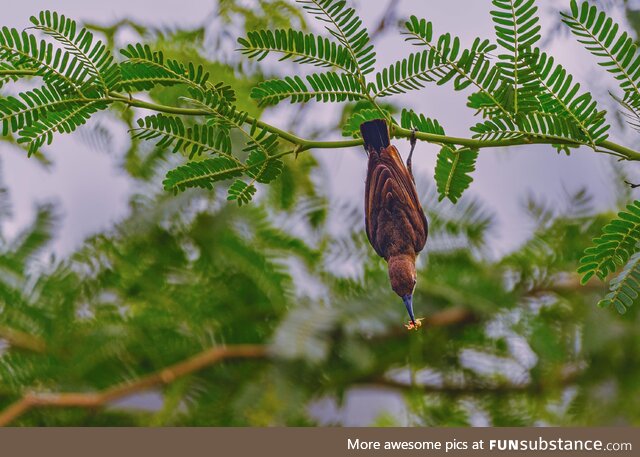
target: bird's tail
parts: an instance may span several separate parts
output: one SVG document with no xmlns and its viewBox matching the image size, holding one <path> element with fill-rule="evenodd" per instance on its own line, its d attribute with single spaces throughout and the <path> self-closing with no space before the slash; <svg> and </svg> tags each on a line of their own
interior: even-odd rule
<svg viewBox="0 0 640 457">
<path fill-rule="evenodd" d="M 387 122 L 383 119 L 377 119 L 365 122 L 360 125 L 361 134 L 364 141 L 364 146 L 368 153 L 372 151 L 379 153 L 381 149 L 387 148 L 390 144 L 389 130 L 388 129 Z"/>
</svg>

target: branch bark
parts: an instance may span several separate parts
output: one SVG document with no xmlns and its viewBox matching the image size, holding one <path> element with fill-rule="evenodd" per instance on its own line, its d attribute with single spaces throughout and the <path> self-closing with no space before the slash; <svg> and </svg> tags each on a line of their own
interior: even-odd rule
<svg viewBox="0 0 640 457">
<path fill-rule="evenodd" d="M 43 353 L 46 349 L 46 345 L 44 341 L 37 337 L 8 327 L 0 326 L 0 340 L 4 340 L 12 347 L 39 353 Z"/>
<path fill-rule="evenodd" d="M 210 349 L 202 352 L 184 361 L 175 364 L 157 372 L 143 377 L 134 381 L 122 383 L 101 392 L 89 393 L 28 393 L 20 400 L 11 405 L 0 414 L 0 426 L 6 426 L 33 408 L 42 407 L 72 407 L 99 408 L 114 400 L 161 385 L 169 384 L 175 380 L 198 371 L 227 359 L 266 358 L 268 354 L 268 347 L 263 345 L 236 345 L 232 346 Z"/>
</svg>

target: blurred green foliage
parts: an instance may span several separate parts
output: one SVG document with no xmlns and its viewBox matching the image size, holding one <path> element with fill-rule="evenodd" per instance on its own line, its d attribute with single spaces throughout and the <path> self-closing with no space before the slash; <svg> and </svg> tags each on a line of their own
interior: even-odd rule
<svg viewBox="0 0 640 457">
<path fill-rule="evenodd" d="M 373 404 L 381 392 L 400 392 L 407 410 L 407 418 L 384 413 L 371 423 L 380 427 L 399 424 L 451 426 L 482 424 L 501 426 L 540 425 L 639 425 L 640 419 L 640 319 L 637 305 L 624 316 L 594 306 L 605 290 L 598 282 L 581 287 L 574 270 L 582 253 L 612 215 L 595 213 L 585 190 L 568 195 L 559 205 L 547 205 L 530 198 L 522 212 L 532 218 L 532 233 L 528 242 L 511 254 L 495 260 L 489 245 L 495 220 L 488 205 L 465 195 L 457 205 L 438 201 L 436 189 L 420 188 L 430 223 L 430 239 L 421 259 L 415 302 L 416 314 L 427 317 L 422 331 L 408 332 L 403 329 L 404 309 L 388 286 L 386 267 L 365 242 L 361 209 L 326 193 L 322 168 L 310 153 L 284 159 L 286 171 L 247 208 L 226 204 L 224 186 L 211 193 L 193 189 L 173 197 L 155 185 L 171 163 L 185 158 L 134 141 L 122 157 L 123 168 L 138 184 L 127 219 L 93 238 L 66 260 L 44 256 L 59 224 L 53 205 L 40 206 L 35 221 L 14 238 L 0 237 L 0 340 L 0 412 L 29 392 L 95 392 L 157 371 L 212 347 L 239 344 L 268 344 L 270 357 L 253 360 L 228 360 L 167 384 L 141 409 L 139 394 L 101 409 L 65 408 L 36 408 L 14 421 L 17 426 L 91 425 L 96 426 L 145 425 L 237 426 L 310 425 L 327 423 L 309 406 L 324 398 L 343 404 L 350 392 L 366 388 Z M 160 40 L 168 57 L 200 63 L 235 87 L 241 109 L 254 110 L 246 94 L 261 75 L 239 73 L 232 63 L 210 62 L 203 51 L 206 35 L 203 30 L 157 34 L 137 26 L 149 41 Z M 297 13 L 288 10 L 271 17 L 269 2 L 261 2 L 262 11 L 238 9 L 233 2 L 221 2 L 223 18 L 243 17 L 248 25 L 274 20 L 263 27 L 301 20 Z M 179 106 L 180 87 L 154 89 L 152 99 Z M 4 190 L 0 196 L 0 222 L 10 219 L 10 198 Z M 131 127 L 132 113 L 111 111 L 117 120 Z"/>
</svg>

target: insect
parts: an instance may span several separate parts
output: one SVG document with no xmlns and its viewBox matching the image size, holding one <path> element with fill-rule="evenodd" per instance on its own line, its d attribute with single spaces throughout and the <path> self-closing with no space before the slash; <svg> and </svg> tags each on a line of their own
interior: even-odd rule
<svg viewBox="0 0 640 457">
<path fill-rule="evenodd" d="M 415 320 L 413 309 L 413 293 L 416 283 L 416 275 L 415 262 L 417 254 L 424 248 L 428 233 L 428 223 L 418 198 L 411 166 L 412 156 L 416 141 L 414 135 L 411 139 L 411 150 L 405 166 L 396 147 L 390 144 L 389 128 L 384 119 L 376 119 L 361 124 L 360 129 L 368 157 L 368 165 L 365 194 L 365 219 L 367 236 L 376 253 L 387 261 L 389 277 L 392 289 L 402 298 L 410 318 L 407 329 L 418 329 L 421 319 Z"/>
</svg>

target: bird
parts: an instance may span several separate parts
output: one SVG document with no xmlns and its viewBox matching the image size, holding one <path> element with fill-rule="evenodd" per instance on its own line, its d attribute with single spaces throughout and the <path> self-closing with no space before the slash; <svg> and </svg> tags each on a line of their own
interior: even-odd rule
<svg viewBox="0 0 640 457">
<path fill-rule="evenodd" d="M 368 157 L 368 166 L 365 187 L 365 217 L 366 233 L 369 241 L 376 253 L 387 261 L 390 284 L 394 292 L 402 298 L 410 318 L 407 328 L 418 329 L 421 319 L 416 320 L 413 311 L 413 294 L 417 280 L 415 264 L 417 255 L 425 246 L 428 234 L 428 222 L 419 200 L 412 171 L 412 156 L 416 141 L 414 130 L 411 139 L 411 149 L 405 166 L 397 148 L 391 144 L 388 125 L 385 119 L 374 119 L 360 124 L 360 131 Z"/>
</svg>

